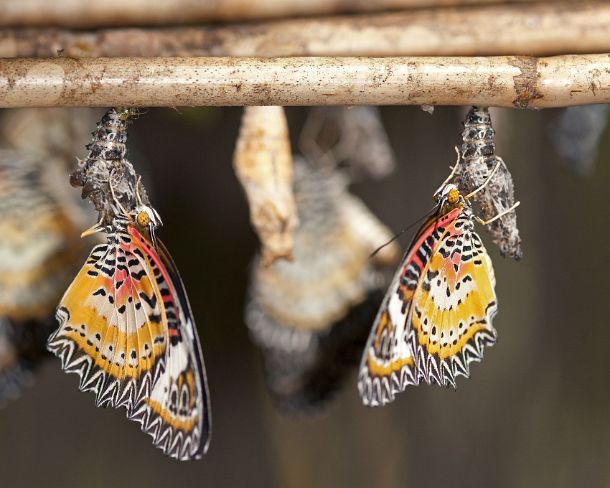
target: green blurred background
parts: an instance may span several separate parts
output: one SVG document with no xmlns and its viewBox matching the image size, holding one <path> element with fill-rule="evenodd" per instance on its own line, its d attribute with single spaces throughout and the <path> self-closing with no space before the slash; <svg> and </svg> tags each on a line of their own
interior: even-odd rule
<svg viewBox="0 0 610 488">
<path fill-rule="evenodd" d="M 76 376 L 62 373 L 57 358 L 50 359 L 41 367 L 35 385 L 0 413 L 0 487 L 104 487 L 374 487 L 538 487 L 610 486 L 610 319 L 610 285 L 609 142 L 603 136 L 593 174 L 583 178 L 560 164 L 550 144 L 549 128 L 559 112 L 502 110 L 492 112 L 498 137 L 497 149 L 512 171 L 521 205 L 517 213 L 525 252 L 522 262 L 503 259 L 481 230 L 495 265 L 500 311 L 494 323 L 499 333 L 498 345 L 486 350 L 484 362 L 472 367 L 472 378 L 459 378 L 457 391 L 428 386 L 410 388 L 387 407 L 372 410 L 359 404 L 354 373 L 331 406 L 313 419 L 286 419 L 275 411 L 265 390 L 259 353 L 250 341 L 242 317 L 250 260 L 259 245 L 249 224 L 247 205 L 230 165 L 242 110 L 234 109 L 152 109 L 130 127 L 129 159 L 142 171 L 153 202 L 166 224 L 160 232 L 182 273 L 198 325 L 207 367 L 213 407 L 213 436 L 209 452 L 201 461 L 182 463 L 166 458 L 122 411 L 95 409 L 92 395 L 78 392 Z M 385 107 L 381 113 L 399 163 L 396 172 L 381 182 L 361 182 L 352 188 L 384 222 L 396 231 L 427 213 L 432 204 L 431 195 L 454 162 L 464 110 L 438 107 L 432 116 L 416 108 Z M 305 110 L 288 108 L 291 131 L 297 135 Z"/>
</svg>

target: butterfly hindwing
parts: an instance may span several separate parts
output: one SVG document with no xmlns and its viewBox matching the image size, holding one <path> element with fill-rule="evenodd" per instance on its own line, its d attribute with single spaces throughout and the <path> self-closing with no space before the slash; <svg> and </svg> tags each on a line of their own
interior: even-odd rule
<svg viewBox="0 0 610 488">
<path fill-rule="evenodd" d="M 407 387 L 418 383 L 415 358 L 412 352 L 409 339 L 410 329 L 408 322 L 413 295 L 416 291 L 422 272 L 427 263 L 433 247 L 444 231 L 444 227 L 452 216 L 445 216 L 439 219 L 435 215 L 424 223 L 404 257 L 402 263 L 394 277 L 375 320 L 364 353 L 359 375 L 358 385 L 362 401 L 366 405 L 374 406 L 383 405 L 394 400 L 394 395 Z"/>
<path fill-rule="evenodd" d="M 157 239 L 155 247 L 133 227 L 129 227 L 129 233 L 151 262 L 150 268 L 158 284 L 167 322 L 168 342 L 164 360 L 149 395 L 129 417 L 141 423 L 142 429 L 153 437 L 154 444 L 170 456 L 183 460 L 200 458 L 206 451 L 210 440 L 211 430 L 210 404 L 204 365 L 200 345 L 188 299 L 177 269 L 164 245 Z"/>
</svg>

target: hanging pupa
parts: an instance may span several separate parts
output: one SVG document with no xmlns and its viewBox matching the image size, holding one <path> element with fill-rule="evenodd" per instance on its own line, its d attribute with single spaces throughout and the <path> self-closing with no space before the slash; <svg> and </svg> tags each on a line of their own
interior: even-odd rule
<svg viewBox="0 0 610 488">
<path fill-rule="evenodd" d="M 467 194 L 482 186 L 493 171 L 491 179 L 486 185 L 484 190 L 477 193 L 473 198 L 474 202 L 480 209 L 480 218 L 488 220 L 514 206 L 515 202 L 513 180 L 506 164 L 495 152 L 495 133 L 493 128 L 489 111 L 486 107 L 476 107 L 471 108 L 466 117 L 462 134 L 462 144 L 460 150 L 460 156 L 455 180 L 461 192 Z M 508 255 L 518 260 L 522 257 L 521 240 L 517 224 L 516 212 L 513 210 L 485 227 L 492 236 L 493 242 L 499 246 L 502 255 Z"/>
<path fill-rule="evenodd" d="M 558 118 L 554 120 L 550 130 L 550 138 L 555 151 L 560 157 L 562 163 L 580 175 L 590 175 L 594 169 L 594 164 L 597 157 L 600 140 L 608 124 L 610 109 L 610 104 L 596 104 L 568 107 L 562 110 Z"/>
<path fill-rule="evenodd" d="M 283 107 L 273 106 L 260 107 L 252 106 L 244 108 L 239 136 L 236 145 L 233 161 L 236 174 L 245 192 L 250 210 L 250 220 L 261 242 L 261 252 L 264 263 L 268 265 L 278 259 L 291 259 L 294 245 L 294 234 L 297 224 L 297 216 L 292 188 L 293 174 L 292 161 L 288 129 Z"/>
<path fill-rule="evenodd" d="M 395 156 L 382 122 L 378 107 L 371 106 L 345 107 L 324 106 L 310 108 L 300 137 L 299 148 L 302 154 L 309 159 L 321 163 L 326 160 L 329 164 L 347 168 L 352 181 L 367 178 L 380 179 L 390 174 L 396 168 Z"/>
</svg>

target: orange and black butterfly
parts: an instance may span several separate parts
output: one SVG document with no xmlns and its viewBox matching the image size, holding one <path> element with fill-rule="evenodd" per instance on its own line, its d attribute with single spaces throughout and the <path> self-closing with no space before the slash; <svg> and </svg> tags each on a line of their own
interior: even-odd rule
<svg viewBox="0 0 610 488">
<path fill-rule="evenodd" d="M 417 233 L 389 288 L 376 318 L 364 352 L 359 374 L 358 388 L 363 403 L 372 406 L 384 405 L 394 400 L 395 394 L 401 392 L 409 385 L 416 385 L 422 382 L 455 387 L 455 378 L 460 375 L 469 377 L 469 363 L 481 360 L 484 347 L 495 344 L 496 334 L 492 321 L 497 311 L 497 300 L 495 292 L 495 278 L 491 260 L 474 228 L 475 217 L 468 201 L 474 192 L 463 197 L 454 184 L 443 184 L 435 195 L 437 202 L 436 210 Z M 517 204 L 507 211 L 512 211 Z"/>
<path fill-rule="evenodd" d="M 120 211 L 109 226 L 97 225 L 82 234 L 86 235 L 102 230 L 107 234 L 107 243 L 96 246 L 61 300 L 56 314 L 61 326 L 49 338 L 49 349 L 61 358 L 64 370 L 80 374 L 80 390 L 95 392 L 97 406 L 126 407 L 128 417 L 139 422 L 143 430 L 153 437 L 155 445 L 172 457 L 182 460 L 197 459 L 205 453 L 210 439 L 210 405 L 202 353 L 186 293 L 178 272 L 166 248 L 155 236 L 155 230 L 160 223 L 159 216 L 152 207 L 141 204 L 132 212 Z"/>
</svg>

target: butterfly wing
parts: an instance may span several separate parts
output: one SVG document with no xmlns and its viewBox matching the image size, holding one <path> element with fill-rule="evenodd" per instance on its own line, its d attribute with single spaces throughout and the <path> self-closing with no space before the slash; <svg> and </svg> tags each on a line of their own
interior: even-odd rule
<svg viewBox="0 0 610 488">
<path fill-rule="evenodd" d="M 159 287 L 167 320 L 168 342 L 164 360 L 152 387 L 150 394 L 129 417 L 141 423 L 142 429 L 153 437 L 155 445 L 171 456 L 181 460 L 198 459 L 207 451 L 211 435 L 211 411 L 204 362 L 196 329 L 186 292 L 176 267 L 164 245 L 157 239 L 155 247 L 134 228 L 130 227 L 129 232 L 151 262 L 151 268 Z"/>
<path fill-rule="evenodd" d="M 439 218 L 436 214 L 429 218 L 422 226 L 405 256 L 399 269 L 394 277 L 375 320 L 364 352 L 359 374 L 358 389 L 364 405 L 376 406 L 383 405 L 394 400 L 395 394 L 403 390 L 409 385 L 418 384 L 415 360 L 412 354 L 409 340 L 410 330 L 408 321 L 413 297 L 415 293 L 423 271 L 436 244 L 445 231 L 445 227 L 455 218 L 457 211 L 453 211 Z"/>
<path fill-rule="evenodd" d="M 140 423 L 143 430 L 153 436 L 154 444 L 170 456 L 181 459 L 200 458 L 208 444 L 210 429 L 208 395 L 202 358 L 192 316 L 184 288 L 174 265 L 162 244 L 158 243 L 159 251 L 132 226 L 128 226 L 128 233 L 118 232 L 110 235 L 108 244 L 96 246 L 87 261 L 64 295 L 57 312 L 60 327 L 49 339 L 48 348 L 61 358 L 63 370 L 80 374 L 80 390 L 95 392 L 97 406 L 127 407 L 127 417 Z"/>
<path fill-rule="evenodd" d="M 491 261 L 479 237 L 474 231 L 474 224 L 467 210 L 463 210 L 448 225 L 436 245 L 421 276 L 413 297 L 409 318 L 411 351 L 415 357 L 418 380 L 448 386 L 455 386 L 455 376 L 462 375 L 468 377 L 470 362 L 481 360 L 484 346 L 494 345 L 496 338 L 496 332 L 491 322 L 497 311 L 497 300 L 495 292 L 495 279 Z"/>
<path fill-rule="evenodd" d="M 146 269 L 150 265 L 136 244 L 125 234 L 117 233 L 109 236 L 108 243 L 96 246 L 61 300 L 56 315 L 61 326 L 49 337 L 48 349 L 60 358 L 64 371 L 77 373 L 80 378 L 80 390 L 95 392 L 97 406 L 127 407 L 128 412 L 136 408 L 150 393 L 150 389 L 166 351 L 166 320 L 159 288 Z"/>
</svg>

